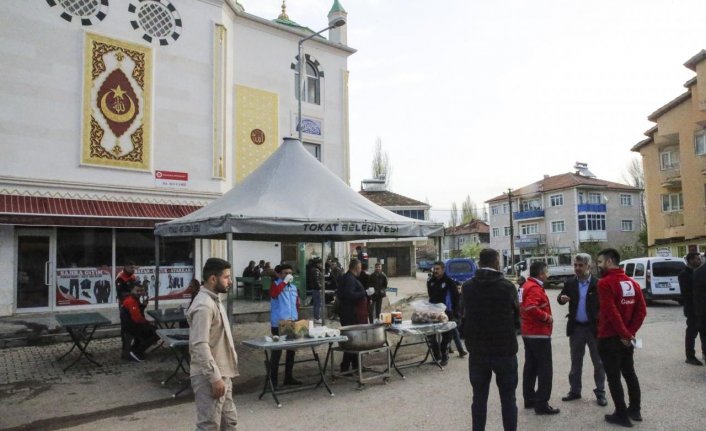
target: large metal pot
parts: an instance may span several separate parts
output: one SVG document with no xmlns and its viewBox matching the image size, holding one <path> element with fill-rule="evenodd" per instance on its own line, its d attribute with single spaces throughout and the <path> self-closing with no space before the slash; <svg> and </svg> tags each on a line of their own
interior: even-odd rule
<svg viewBox="0 0 706 431">
<path fill-rule="evenodd" d="M 375 349 L 383 346 L 386 341 L 384 324 L 360 324 L 356 325 L 345 326 L 340 328 L 341 336 L 348 336 L 348 341 L 339 344 L 345 350 L 357 350 L 355 351 Z"/>
</svg>

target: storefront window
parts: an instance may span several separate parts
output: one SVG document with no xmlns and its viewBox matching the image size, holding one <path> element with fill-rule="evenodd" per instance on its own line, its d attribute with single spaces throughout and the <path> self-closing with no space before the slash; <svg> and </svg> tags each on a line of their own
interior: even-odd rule
<svg viewBox="0 0 706 431">
<path fill-rule="evenodd" d="M 56 285 L 56 306 L 79 305 L 86 305 L 110 303 L 115 302 L 115 294 L 113 290 L 112 269 L 112 229 L 83 228 L 58 228 L 57 233 Z"/>
<path fill-rule="evenodd" d="M 193 256 L 193 238 L 161 238 L 160 246 L 159 299 L 178 299 L 189 298 L 191 294 L 190 284 L 194 277 Z M 136 264 L 135 274 L 144 287 L 151 300 L 158 296 L 155 284 L 155 242 L 152 230 L 124 230 L 116 229 L 115 233 L 116 247 L 116 262 L 120 271 L 127 260 Z"/>
</svg>

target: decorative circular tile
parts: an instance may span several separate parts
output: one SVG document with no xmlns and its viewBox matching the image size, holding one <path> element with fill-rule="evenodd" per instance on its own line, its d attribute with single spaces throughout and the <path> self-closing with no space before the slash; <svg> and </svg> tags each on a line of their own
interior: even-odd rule
<svg viewBox="0 0 706 431">
<path fill-rule="evenodd" d="M 95 24 L 101 21 L 107 16 L 109 0 L 46 0 L 49 7 L 59 7 L 62 11 L 60 17 L 71 23 L 74 17 L 80 20 L 81 25 L 88 26 Z"/>
<path fill-rule="evenodd" d="M 143 31 L 142 38 L 148 42 L 159 42 L 160 45 L 168 45 L 171 41 L 175 41 L 179 38 L 182 27 L 182 22 L 179 14 L 173 4 L 168 0 L 143 0 L 138 3 L 134 1 L 129 4 L 128 11 L 134 15 L 130 22 L 133 29 Z"/>
</svg>

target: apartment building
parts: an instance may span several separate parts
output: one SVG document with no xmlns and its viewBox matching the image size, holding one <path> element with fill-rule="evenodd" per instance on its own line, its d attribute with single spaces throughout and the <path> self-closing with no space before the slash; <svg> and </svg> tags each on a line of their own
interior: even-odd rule
<svg viewBox="0 0 706 431">
<path fill-rule="evenodd" d="M 706 252 L 706 60 L 706 50 L 702 50 L 683 64 L 697 75 L 684 84 L 686 91 L 647 117 L 656 125 L 645 132 L 646 138 L 632 147 L 632 151 L 640 153 L 644 167 L 648 240 L 648 251 L 650 255 L 683 256 L 688 252 Z"/>
<path fill-rule="evenodd" d="M 585 243 L 595 243 L 600 246 L 618 247 L 636 244 L 641 226 L 640 189 L 622 184 L 599 179 L 590 172 L 585 164 L 577 163 L 575 172 L 551 176 L 545 175 L 543 179 L 512 191 L 510 196 L 503 194 L 486 201 L 490 208 L 490 246 L 499 251 L 504 258 L 504 265 L 509 264 L 511 253 L 511 239 L 513 235 L 515 259 L 532 255 L 549 254 L 569 255 L 580 250 Z"/>
</svg>

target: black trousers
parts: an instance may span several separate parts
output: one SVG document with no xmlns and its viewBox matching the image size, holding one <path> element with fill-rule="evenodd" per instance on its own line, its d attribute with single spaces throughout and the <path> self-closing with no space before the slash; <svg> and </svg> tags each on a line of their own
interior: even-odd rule
<svg viewBox="0 0 706 431">
<path fill-rule="evenodd" d="M 485 430 L 487 414 L 487 403 L 492 376 L 494 372 L 496 377 L 496 383 L 500 397 L 503 426 L 504 431 L 515 431 L 517 427 L 517 419 L 516 390 L 518 382 L 518 365 L 516 356 L 501 357 L 477 356 L 471 355 L 469 359 L 469 377 L 473 389 L 472 412 L 472 431 L 481 431 Z"/>
<path fill-rule="evenodd" d="M 523 370 L 523 397 L 526 402 L 534 401 L 535 409 L 546 407 L 551 396 L 553 372 L 551 342 L 551 338 L 527 338 L 523 337 L 523 341 L 525 350 L 525 362 Z"/>
<path fill-rule="evenodd" d="M 143 324 L 133 324 L 129 326 L 129 333 L 133 336 L 133 340 L 131 350 L 140 355 L 144 354 L 147 349 L 158 341 L 159 337 L 156 333 L 156 328 L 150 324 L 145 323 Z"/>
<path fill-rule="evenodd" d="M 449 345 L 452 339 L 452 331 L 448 331 L 441 334 L 441 344 L 438 340 L 437 335 L 431 335 L 427 337 L 431 345 L 432 353 L 436 359 L 441 361 L 448 360 L 449 356 Z"/>
<path fill-rule="evenodd" d="M 282 350 L 272 350 L 270 357 L 270 378 L 275 385 L 277 385 L 279 366 Z M 292 378 L 295 354 L 295 351 L 291 350 L 287 350 L 285 362 L 285 381 Z M 271 331 L 272 335 L 279 335 L 279 328 L 271 327 Z"/>
<path fill-rule="evenodd" d="M 704 331 L 704 327 L 700 323 L 698 317 L 692 312 L 686 312 L 685 352 L 687 358 L 693 358 L 696 354 L 695 350 L 696 338 L 698 336 L 700 337 L 701 351 L 704 358 L 706 358 L 706 331 Z"/>
<path fill-rule="evenodd" d="M 639 383 L 634 367 L 633 355 L 634 349 L 632 346 L 625 346 L 621 341 L 619 337 L 611 337 L 609 338 L 603 338 L 598 340 L 598 348 L 605 371 L 611 396 L 613 400 L 617 414 L 621 416 L 627 416 L 627 411 L 621 379 L 621 375 L 625 379 L 628 391 L 629 405 L 631 410 L 640 411 L 641 394 Z"/>
</svg>

